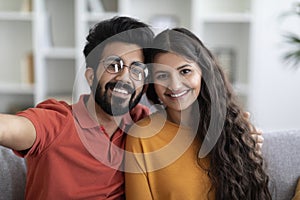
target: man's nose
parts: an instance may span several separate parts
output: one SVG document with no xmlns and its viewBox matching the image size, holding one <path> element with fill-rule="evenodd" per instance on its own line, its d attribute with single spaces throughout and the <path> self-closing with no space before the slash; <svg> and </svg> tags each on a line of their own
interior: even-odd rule
<svg viewBox="0 0 300 200">
<path fill-rule="evenodd" d="M 123 70 L 116 74 L 115 80 L 116 79 L 118 81 L 122 81 L 126 83 L 130 83 L 131 81 L 130 77 L 129 68 L 126 66 L 124 66 Z"/>
</svg>

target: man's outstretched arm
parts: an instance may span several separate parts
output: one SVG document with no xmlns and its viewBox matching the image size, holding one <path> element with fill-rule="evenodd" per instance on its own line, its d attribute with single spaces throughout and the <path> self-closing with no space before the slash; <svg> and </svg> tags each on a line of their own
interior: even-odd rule
<svg viewBox="0 0 300 200">
<path fill-rule="evenodd" d="M 36 131 L 34 126 L 30 120 L 24 117 L 13 115 L 4 114 L 0 114 L 0 145 L 19 151 L 24 150 L 31 148 L 36 138 Z"/>
</svg>

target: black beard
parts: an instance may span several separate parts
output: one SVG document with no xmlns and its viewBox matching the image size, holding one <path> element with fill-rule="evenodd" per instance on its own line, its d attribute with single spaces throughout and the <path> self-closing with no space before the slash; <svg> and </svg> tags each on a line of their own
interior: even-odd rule
<svg viewBox="0 0 300 200">
<path fill-rule="evenodd" d="M 100 85 L 97 83 L 94 83 L 92 89 L 94 96 L 95 101 L 97 104 L 99 106 L 108 114 L 112 116 L 119 116 L 125 114 L 135 107 L 139 102 L 141 98 L 143 93 L 142 92 L 133 100 L 136 94 L 136 91 L 130 86 L 126 84 L 122 84 L 122 87 L 132 92 L 132 94 L 128 104 L 128 106 L 121 106 L 126 100 L 118 97 L 112 96 L 111 100 L 109 100 L 109 98 L 107 94 L 109 89 L 113 90 L 113 89 L 117 84 L 119 88 L 120 83 L 114 83 L 110 82 L 105 85 L 105 87 L 104 94 L 101 94 L 102 89 Z M 97 84 L 96 89 L 93 87 Z M 113 106 L 112 104 L 113 101 Z"/>
</svg>

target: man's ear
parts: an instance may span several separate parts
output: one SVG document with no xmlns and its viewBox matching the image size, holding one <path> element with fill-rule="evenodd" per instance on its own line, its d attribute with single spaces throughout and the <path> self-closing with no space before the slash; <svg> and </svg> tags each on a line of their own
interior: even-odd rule
<svg viewBox="0 0 300 200">
<path fill-rule="evenodd" d="M 94 74 L 94 70 L 92 68 L 88 67 L 85 72 L 85 76 L 88 83 L 90 87 L 93 85 L 94 76 L 95 76 Z"/>
<path fill-rule="evenodd" d="M 148 88 L 149 84 L 145 84 L 143 87 L 143 89 L 142 93 L 145 94 Z"/>
</svg>

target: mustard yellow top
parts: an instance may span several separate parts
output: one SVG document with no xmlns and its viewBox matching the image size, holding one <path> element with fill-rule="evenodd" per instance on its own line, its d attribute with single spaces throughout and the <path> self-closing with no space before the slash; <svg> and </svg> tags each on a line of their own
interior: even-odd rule
<svg viewBox="0 0 300 200">
<path fill-rule="evenodd" d="M 298 182 L 295 192 L 295 195 L 292 200 L 300 200 L 300 179 L 299 177 Z"/>
<path fill-rule="evenodd" d="M 140 121 L 129 130 L 126 142 L 126 148 L 127 152 L 125 156 L 125 192 L 127 200 L 181 200 L 185 199 L 194 200 L 199 200 L 214 199 L 215 192 L 212 188 L 211 183 L 206 170 L 209 165 L 209 158 L 198 159 L 198 152 L 200 148 L 200 143 L 191 130 L 173 123 L 166 120 L 164 115 L 160 113 L 155 113 L 149 117 Z M 197 163 L 199 161 L 200 165 Z"/>
</svg>

